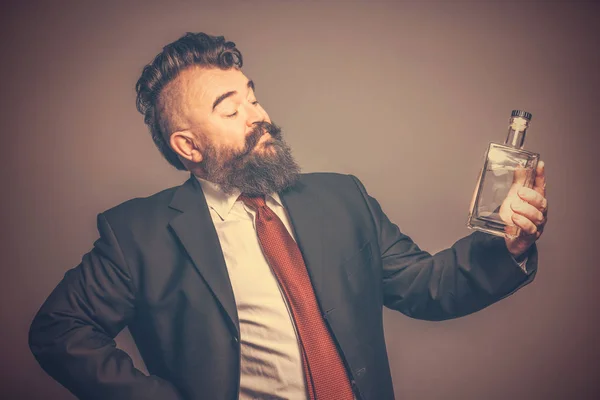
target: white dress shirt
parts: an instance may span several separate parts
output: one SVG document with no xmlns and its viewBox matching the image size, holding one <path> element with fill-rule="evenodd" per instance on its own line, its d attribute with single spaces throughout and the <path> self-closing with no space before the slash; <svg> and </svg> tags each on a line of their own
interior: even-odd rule
<svg viewBox="0 0 600 400">
<path fill-rule="evenodd" d="M 255 212 L 238 199 L 240 191 L 226 196 L 215 183 L 198 178 L 205 196 L 224 256 L 234 295 L 240 325 L 241 367 L 240 390 L 239 399 L 293 399 L 304 400 L 308 398 L 304 377 L 300 348 L 293 320 L 285 298 L 274 275 L 263 254 L 255 229 Z M 286 212 L 277 193 L 266 197 L 266 205 L 274 211 L 284 224 L 292 237 L 294 237 Z"/>
</svg>

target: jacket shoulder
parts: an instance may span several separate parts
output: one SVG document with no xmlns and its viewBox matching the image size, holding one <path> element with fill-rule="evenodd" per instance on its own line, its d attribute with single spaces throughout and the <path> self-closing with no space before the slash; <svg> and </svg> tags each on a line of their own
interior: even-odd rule
<svg viewBox="0 0 600 400">
<path fill-rule="evenodd" d="M 356 189 L 356 182 L 359 181 L 354 175 L 331 172 L 315 172 L 313 173 L 305 173 L 301 174 L 300 179 L 300 183 L 307 185 L 316 185 L 329 187 L 334 189 L 348 185 Z"/>
<path fill-rule="evenodd" d="M 337 194 L 343 196 L 348 195 L 352 195 L 360 193 L 364 196 L 368 193 L 367 192 L 362 182 L 355 176 L 351 174 L 347 174 L 330 172 L 317 172 L 313 173 L 309 173 L 301 174 L 299 182 L 303 189 L 309 192 L 314 191 L 324 193 L 329 193 L 333 195 Z"/>
<path fill-rule="evenodd" d="M 316 173 L 309 173 L 301 175 L 297 188 L 298 192 L 314 197 L 318 202 L 324 206 L 328 205 L 334 205 L 338 207 L 343 205 L 347 205 L 352 208 L 364 206 L 366 191 L 360 180 L 353 175 L 349 174 L 326 172 L 320 172 Z"/>
<path fill-rule="evenodd" d="M 137 197 L 127 200 L 100 213 L 102 215 L 111 222 L 121 222 L 130 221 L 138 219 L 146 219 L 150 216 L 156 216 L 159 210 L 167 210 L 175 192 L 181 185 L 172 187 L 168 188 L 145 197 Z"/>
</svg>

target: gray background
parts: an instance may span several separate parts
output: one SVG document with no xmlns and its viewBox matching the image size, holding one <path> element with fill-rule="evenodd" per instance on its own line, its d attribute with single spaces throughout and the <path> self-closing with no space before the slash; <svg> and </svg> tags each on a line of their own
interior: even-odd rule
<svg viewBox="0 0 600 400">
<path fill-rule="evenodd" d="M 96 238 L 95 214 L 133 197 L 144 196 L 184 181 L 188 176 L 169 167 L 155 148 L 134 105 L 134 85 L 143 67 L 168 43 L 190 30 L 222 35 L 236 43 L 245 57 L 245 73 L 256 82 L 258 98 L 274 121 L 281 126 L 304 171 L 333 171 L 356 174 L 393 220 L 423 248 L 436 253 L 470 232 L 465 227 L 467 210 L 485 148 L 490 141 L 504 141 L 510 110 L 521 107 L 534 115 L 525 148 L 540 152 L 547 165 L 550 222 L 539 244 L 540 268 L 534 284 L 482 312 L 460 319 L 438 323 L 413 320 L 398 313 L 385 311 L 386 334 L 396 394 L 399 399 L 593 399 L 600 392 L 595 378 L 600 356 L 597 282 L 600 277 L 595 256 L 597 214 L 597 142 L 600 56 L 598 48 L 600 8 L 593 2 L 498 1 L 494 2 L 452 1 L 391 2 L 377 1 L 257 1 L 208 3 L 196 1 L 94 2 L 32 1 L 2 5 L 0 27 L 2 47 L 0 106 L 2 126 L 2 279 L 0 283 L 0 394 L 8 398 L 70 399 L 74 397 L 43 373 L 27 348 L 27 329 L 35 312 L 66 271 L 77 264 Z M 141 369 L 145 368 L 126 330 L 116 338 Z"/>
</svg>

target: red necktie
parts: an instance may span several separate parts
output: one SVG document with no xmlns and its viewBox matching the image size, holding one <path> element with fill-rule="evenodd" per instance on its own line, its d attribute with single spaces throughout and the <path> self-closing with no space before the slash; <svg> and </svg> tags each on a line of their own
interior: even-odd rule
<svg viewBox="0 0 600 400">
<path fill-rule="evenodd" d="M 277 278 L 289 304 L 298 333 L 302 350 L 304 372 L 311 400 L 352 400 L 354 395 L 343 363 L 319 309 L 311 282 L 300 250 L 280 219 L 265 203 L 264 197 L 249 197 L 242 195 L 239 199 L 256 212 L 256 230 L 264 255 Z"/>
</svg>

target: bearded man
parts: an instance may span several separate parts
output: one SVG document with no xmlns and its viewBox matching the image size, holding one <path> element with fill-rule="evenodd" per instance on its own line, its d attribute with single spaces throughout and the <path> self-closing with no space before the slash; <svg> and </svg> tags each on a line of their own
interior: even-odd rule
<svg viewBox="0 0 600 400">
<path fill-rule="evenodd" d="M 434 256 L 422 250 L 389 219 L 355 176 L 329 173 L 302 174 L 278 128 L 256 99 L 254 82 L 242 73 L 242 55 L 233 42 L 203 33 L 189 33 L 167 46 L 145 67 L 137 85 L 137 105 L 160 152 L 173 167 L 190 172 L 187 182 L 145 198 L 132 199 L 97 215 L 99 238 L 77 267 L 69 270 L 39 310 L 30 327 L 29 347 L 45 371 L 81 399 L 251 399 L 386 400 L 394 397 L 384 337 L 382 309 L 384 305 L 416 319 L 439 320 L 460 317 L 482 309 L 533 281 L 537 267 L 536 242 L 546 222 L 545 176 L 540 162 L 534 189 L 523 188 L 512 218 L 523 231 L 518 238 L 501 238 L 475 231 Z M 128 326 L 150 375 L 136 369 L 127 353 L 117 348 L 113 337 Z"/>
</svg>

